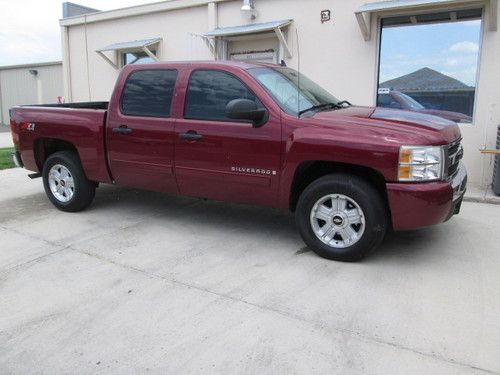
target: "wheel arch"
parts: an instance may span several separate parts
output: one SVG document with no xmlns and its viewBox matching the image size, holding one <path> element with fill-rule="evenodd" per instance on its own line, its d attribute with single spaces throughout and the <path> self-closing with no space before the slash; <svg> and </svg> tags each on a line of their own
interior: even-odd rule
<svg viewBox="0 0 500 375">
<path fill-rule="evenodd" d="M 289 209 L 294 213 L 299 198 L 304 189 L 317 179 L 329 174 L 341 173 L 354 175 L 363 179 L 375 187 L 386 204 L 389 212 L 389 207 L 386 188 L 386 182 L 384 176 L 379 172 L 374 169 L 369 167 L 346 163 L 320 160 L 313 161 L 305 161 L 299 164 L 295 170 L 290 190 L 289 199 Z"/>
<path fill-rule="evenodd" d="M 35 161 L 40 171 L 43 169 L 43 166 L 48 157 L 56 152 L 63 151 L 71 151 L 75 153 L 80 160 L 80 156 L 77 149 L 74 144 L 65 140 L 54 138 L 37 138 L 34 142 L 33 148 L 34 152 Z"/>
</svg>

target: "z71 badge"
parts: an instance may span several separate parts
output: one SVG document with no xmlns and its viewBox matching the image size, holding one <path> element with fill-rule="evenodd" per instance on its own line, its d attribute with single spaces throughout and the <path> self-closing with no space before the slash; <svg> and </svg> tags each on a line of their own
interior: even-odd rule
<svg viewBox="0 0 500 375">
<path fill-rule="evenodd" d="M 266 175 L 272 175 L 274 176 L 278 173 L 274 170 L 266 169 L 259 168 L 241 167 L 231 167 L 231 171 L 234 172 L 247 173 L 251 174 Z"/>
</svg>

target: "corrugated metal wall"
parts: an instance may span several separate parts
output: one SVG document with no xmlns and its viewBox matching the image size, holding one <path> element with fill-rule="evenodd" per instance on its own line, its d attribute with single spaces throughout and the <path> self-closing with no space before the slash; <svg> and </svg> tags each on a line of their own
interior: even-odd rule
<svg viewBox="0 0 500 375">
<path fill-rule="evenodd" d="M 49 65 L 35 65 L 16 67 L 0 68 L 0 122 L 6 126 L 9 122 L 9 109 L 15 105 L 26 104 L 57 103 L 57 96 L 63 96 L 64 91 L 63 86 L 62 63 L 56 63 Z M 30 73 L 30 70 L 35 70 L 39 73 L 36 76 Z"/>
</svg>

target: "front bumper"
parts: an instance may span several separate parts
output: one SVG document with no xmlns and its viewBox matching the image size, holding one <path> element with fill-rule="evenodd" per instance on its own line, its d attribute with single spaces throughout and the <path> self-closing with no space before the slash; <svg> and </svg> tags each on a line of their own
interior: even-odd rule
<svg viewBox="0 0 500 375">
<path fill-rule="evenodd" d="M 388 198 L 391 211 L 392 222 L 394 230 L 408 230 L 435 225 L 444 222 L 460 211 L 461 204 L 466 190 L 467 174 L 464 164 L 460 163 L 458 171 L 451 181 L 445 181 L 422 183 L 390 183 L 386 184 Z"/>
<path fill-rule="evenodd" d="M 19 152 L 17 151 L 13 152 L 12 151 L 11 155 L 13 162 L 16 166 L 16 167 L 23 168 L 24 166 Z"/>
</svg>

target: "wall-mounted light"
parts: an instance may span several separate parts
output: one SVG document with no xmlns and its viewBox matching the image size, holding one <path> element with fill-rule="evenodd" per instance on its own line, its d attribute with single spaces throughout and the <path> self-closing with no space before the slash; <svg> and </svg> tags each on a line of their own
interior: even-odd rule
<svg viewBox="0 0 500 375">
<path fill-rule="evenodd" d="M 240 10 L 243 16 L 249 18 L 250 20 L 254 20 L 256 18 L 257 14 L 255 9 L 254 2 L 253 0 L 243 0 L 243 4 Z"/>
<path fill-rule="evenodd" d="M 29 72 L 30 74 L 36 77 L 38 74 L 38 70 L 34 69 L 30 69 Z"/>
</svg>

